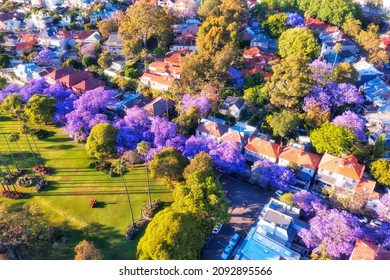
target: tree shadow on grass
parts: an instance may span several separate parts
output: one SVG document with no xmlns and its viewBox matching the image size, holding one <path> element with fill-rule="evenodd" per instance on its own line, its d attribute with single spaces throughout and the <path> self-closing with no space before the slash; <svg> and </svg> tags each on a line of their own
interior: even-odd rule
<svg viewBox="0 0 390 280">
<path fill-rule="evenodd" d="M 74 145 L 60 144 L 61 145 L 57 145 L 47 146 L 46 149 L 57 150 L 67 150 L 75 147 Z"/>
</svg>

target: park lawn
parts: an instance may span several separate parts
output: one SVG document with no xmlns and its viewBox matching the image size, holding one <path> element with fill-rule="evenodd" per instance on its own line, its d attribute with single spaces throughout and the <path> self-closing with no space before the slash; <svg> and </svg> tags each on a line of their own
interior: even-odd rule
<svg viewBox="0 0 390 280">
<path fill-rule="evenodd" d="M 125 239 L 125 230 L 131 221 L 130 212 L 124 187 L 120 178 L 112 178 L 108 175 L 90 168 L 89 164 L 94 160 L 85 153 L 84 144 L 78 144 L 71 140 L 63 129 L 52 126 L 43 127 L 53 135 L 45 139 L 36 140 L 37 145 L 45 164 L 51 171 L 52 175 L 45 178 L 49 183 L 49 187 L 38 193 L 34 192 L 34 188 L 18 189 L 29 194 L 24 199 L 13 201 L 0 198 L 0 203 L 10 203 L 19 208 L 23 202 L 32 202 L 38 205 L 44 212 L 48 213 L 51 220 L 54 224 L 59 224 L 65 221 L 69 223 L 70 227 L 69 239 L 64 244 L 60 245 L 49 255 L 42 256 L 42 259 L 74 259 L 73 249 L 76 244 L 83 239 L 92 240 L 96 246 L 101 250 L 105 259 L 135 259 L 135 251 L 138 240 L 130 242 Z M 141 208 L 148 200 L 146 189 L 146 174 L 144 165 L 137 165 L 124 175 L 128 188 L 135 220 L 141 216 Z M 151 180 L 151 193 L 152 199 L 160 199 L 168 204 L 172 201 L 171 190 Z M 5 116 L 0 116 L 0 127 L 8 137 L 10 133 L 19 131 L 20 123 Z M 25 138 L 22 134 L 18 143 L 28 158 L 31 165 L 35 165 Z M 23 169 L 27 169 L 27 165 L 22 161 L 22 157 L 14 143 L 10 143 L 15 159 Z M 0 151 L 6 155 L 7 163 L 13 166 L 4 138 L 0 134 Z M 96 208 L 91 208 L 88 201 L 92 198 L 96 199 L 98 203 Z"/>
</svg>

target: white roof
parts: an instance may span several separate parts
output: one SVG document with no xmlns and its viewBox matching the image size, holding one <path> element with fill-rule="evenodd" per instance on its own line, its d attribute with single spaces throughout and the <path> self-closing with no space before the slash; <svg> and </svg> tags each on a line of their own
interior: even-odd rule
<svg viewBox="0 0 390 280">
<path fill-rule="evenodd" d="M 353 67 L 361 74 L 365 75 L 370 74 L 374 74 L 383 75 L 383 72 L 381 72 L 374 67 L 373 64 L 369 63 L 364 59 L 366 58 L 362 58 L 361 60 L 353 64 Z"/>
</svg>

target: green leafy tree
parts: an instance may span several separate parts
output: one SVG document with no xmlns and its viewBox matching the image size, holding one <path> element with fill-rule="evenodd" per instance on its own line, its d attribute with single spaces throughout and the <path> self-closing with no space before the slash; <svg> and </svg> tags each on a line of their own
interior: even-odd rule
<svg viewBox="0 0 390 280">
<path fill-rule="evenodd" d="M 200 251 L 204 241 L 204 233 L 199 223 L 196 222 L 198 217 L 191 213 L 176 212 L 170 206 L 157 214 L 155 216 L 147 227 L 144 235 L 140 240 L 137 246 L 137 258 L 140 260 L 192 260 L 200 258 Z"/>
<path fill-rule="evenodd" d="M 285 204 L 289 205 L 293 206 L 294 202 L 293 195 L 293 193 L 289 192 L 287 193 L 286 193 L 279 197 L 279 200 L 282 202 L 287 203 Z"/>
<path fill-rule="evenodd" d="M 0 77 L 0 89 L 4 89 L 7 85 L 8 84 L 6 79 L 2 77 Z"/>
<path fill-rule="evenodd" d="M 379 183 L 390 187 L 390 171 L 389 173 L 390 167 L 390 160 L 380 159 L 373 162 L 370 167 L 370 171 L 373 176 Z"/>
<path fill-rule="evenodd" d="M 296 129 L 300 122 L 299 114 L 291 112 L 287 110 L 282 110 L 281 112 L 275 113 L 272 115 L 267 117 L 267 121 L 271 128 L 272 128 L 274 135 L 279 135 L 277 136 L 285 137 L 290 133 Z"/>
<path fill-rule="evenodd" d="M 210 177 L 215 175 L 213 168 L 214 164 L 212 159 L 208 154 L 204 152 L 201 152 L 194 156 L 193 161 L 192 159 L 190 163 L 184 170 L 183 175 L 186 180 L 187 180 L 187 184 L 191 182 L 191 179 L 195 179 L 196 178 L 196 182 L 205 182 L 207 177 Z M 195 175 L 196 173 L 196 177 L 191 177 Z"/>
<path fill-rule="evenodd" d="M 8 95 L 3 101 L 0 106 L 1 111 L 4 111 L 2 112 L 10 114 L 14 117 L 19 117 L 24 107 L 22 97 L 18 94 L 10 94 L 12 95 Z"/>
<path fill-rule="evenodd" d="M 183 173 L 184 169 L 188 164 L 189 162 L 187 158 L 181 155 L 181 154 L 176 148 L 169 147 L 159 152 L 154 155 L 154 159 L 150 162 L 149 169 L 150 169 L 152 178 L 161 178 L 168 186 L 173 187 L 175 181 L 179 181 L 183 180 Z"/>
<path fill-rule="evenodd" d="M 87 152 L 90 156 L 95 157 L 100 160 L 111 155 L 115 152 L 115 144 L 117 132 L 117 129 L 110 124 L 96 124 L 92 129 L 90 134 L 87 139 L 85 147 Z"/>
<path fill-rule="evenodd" d="M 75 256 L 75 260 L 100 260 L 102 259 L 102 255 L 99 249 L 98 249 L 94 246 L 93 242 L 89 242 L 86 240 L 84 240 L 79 243 L 76 246 L 74 250 L 76 254 Z"/>
<path fill-rule="evenodd" d="M 56 110 L 56 103 L 57 103 L 56 99 L 52 97 L 48 97 L 35 94 L 30 99 L 25 108 L 25 114 L 31 123 L 38 124 L 42 124 L 42 123 L 46 124 L 52 121 L 54 115 Z"/>
<path fill-rule="evenodd" d="M 178 117 L 173 120 L 173 122 L 177 124 L 179 127 L 179 132 L 185 136 L 188 136 L 194 134 L 199 121 L 201 117 L 198 111 L 195 107 L 191 107 L 188 111 L 182 111 Z"/>
<path fill-rule="evenodd" d="M 78 61 L 70 58 L 66 60 L 62 63 L 63 68 L 64 67 L 72 67 L 77 69 L 81 69 L 82 68 L 82 64 Z"/>
<path fill-rule="evenodd" d="M 104 20 L 100 20 L 97 24 L 99 31 L 103 38 L 108 38 L 112 32 L 117 32 L 118 30 L 118 22 L 108 19 Z"/>
<path fill-rule="evenodd" d="M 299 53 L 312 59 L 319 57 L 321 47 L 314 35 L 313 31 L 307 28 L 293 28 L 287 30 L 282 33 L 279 39 L 279 53 L 283 59 L 284 58 L 293 54 Z"/>
<path fill-rule="evenodd" d="M 354 18 L 351 12 L 347 17 L 345 21 L 342 26 L 342 28 L 345 33 L 355 39 L 360 32 L 362 28 L 361 25 L 362 25 L 360 20 Z"/>
<path fill-rule="evenodd" d="M 96 60 L 92 57 L 87 55 L 83 57 L 82 60 L 82 65 L 87 68 L 88 67 L 92 66 L 96 64 Z"/>
<path fill-rule="evenodd" d="M 310 134 L 310 138 L 314 147 L 318 153 L 322 153 L 326 152 L 332 155 L 336 156 L 340 156 L 343 154 L 350 154 L 354 143 L 356 140 L 354 136 L 351 131 L 347 129 L 337 125 L 333 124 L 327 122 L 320 127 L 314 130 Z"/>
<path fill-rule="evenodd" d="M 265 103 L 269 98 L 268 94 L 262 91 L 261 92 L 262 86 L 263 85 L 259 85 L 244 90 L 244 98 L 246 101 L 255 105 L 261 105 Z"/>
<path fill-rule="evenodd" d="M 286 13 L 282 13 L 278 14 L 275 14 L 270 16 L 264 21 L 262 25 L 263 27 L 266 31 L 268 35 L 274 38 L 279 38 L 288 28 L 285 23 L 288 17 Z"/>
<path fill-rule="evenodd" d="M 48 217 L 44 214 L 33 204 L 24 204 L 22 208 L 17 211 L 12 210 L 11 206 L 3 203 L 4 204 L 0 204 L 0 252 L 6 252 L 9 259 L 33 259 L 43 255 L 41 254 L 49 249 L 55 241 L 54 234 L 59 233 L 56 228 L 51 226 Z"/>
<path fill-rule="evenodd" d="M 219 16 L 220 12 L 219 8 L 222 2 L 222 0 L 204 0 L 200 6 L 197 11 L 198 16 L 202 19 L 205 19 L 210 16 L 216 17 Z"/>
<path fill-rule="evenodd" d="M 379 136 L 375 143 L 373 148 L 372 155 L 375 158 L 381 158 L 385 151 L 385 137 L 383 134 Z"/>
<path fill-rule="evenodd" d="M 163 9 L 162 7 L 147 3 L 140 3 L 138 2 L 128 8 L 124 17 L 119 24 L 119 35 L 124 43 L 125 49 L 129 47 L 128 42 L 131 41 L 141 41 L 146 49 L 148 47 L 147 40 L 155 36 L 159 41 L 159 45 L 163 47 L 167 46 L 169 44 L 172 34 L 172 29 L 173 21 L 172 14 L 167 9 Z"/>
<path fill-rule="evenodd" d="M 270 94 L 270 102 L 277 107 L 292 108 L 301 106 L 303 98 L 309 93 L 313 86 L 313 81 L 311 71 L 307 65 L 307 58 L 300 53 L 299 53 L 288 56 L 284 59 L 282 59 L 280 63 L 273 66 L 272 68 L 274 73 L 270 82 L 267 82 L 262 89 L 262 92 Z"/>
<path fill-rule="evenodd" d="M 109 68 L 111 64 L 111 58 L 108 52 L 105 52 L 101 54 L 97 62 L 100 68 L 105 69 Z"/>
<path fill-rule="evenodd" d="M 6 54 L 0 54 L 0 69 L 3 68 L 7 68 L 9 66 L 10 62 L 10 57 Z"/>
<path fill-rule="evenodd" d="M 341 62 L 338 66 L 334 68 L 332 75 L 332 81 L 336 83 L 344 83 L 355 84 L 358 79 L 359 75 L 357 71 L 350 63 L 346 62 Z"/>
</svg>

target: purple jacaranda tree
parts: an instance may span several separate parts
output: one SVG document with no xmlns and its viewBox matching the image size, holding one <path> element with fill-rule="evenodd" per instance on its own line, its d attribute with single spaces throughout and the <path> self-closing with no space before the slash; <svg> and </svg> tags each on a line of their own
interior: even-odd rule
<svg viewBox="0 0 390 280">
<path fill-rule="evenodd" d="M 317 84 L 317 85 L 322 86 L 326 83 L 330 81 L 333 72 L 332 65 L 328 63 L 324 60 L 319 59 L 315 59 L 313 62 L 308 65 L 312 73 L 313 77 L 313 78 Z"/>
<path fill-rule="evenodd" d="M 297 13 L 287 13 L 287 19 L 285 25 L 292 27 L 302 28 L 305 27 L 304 20 L 302 16 L 301 16 Z"/>
<path fill-rule="evenodd" d="M 84 94 L 77 100 L 73 102 L 74 110 L 65 116 L 66 120 L 66 129 L 70 134 L 73 138 L 79 141 L 85 141 L 88 136 L 90 131 L 94 125 L 104 123 L 111 123 L 107 115 L 107 105 L 113 104 L 117 102 L 117 99 L 115 97 L 115 91 L 106 90 L 100 89 L 88 91 Z"/>
<path fill-rule="evenodd" d="M 12 94 L 16 94 L 20 93 L 20 87 L 16 84 L 9 84 L 2 90 L 0 90 L 0 102 L 2 102 L 8 95 Z"/>
<path fill-rule="evenodd" d="M 117 153 L 122 154 L 128 150 L 132 150 L 136 148 L 139 142 L 141 142 L 141 138 L 139 133 L 133 129 L 129 127 L 123 127 L 119 129 L 118 130 L 116 138 L 116 143 L 115 148 L 117 152 Z"/>
<path fill-rule="evenodd" d="M 293 170 L 287 167 L 277 165 L 266 160 L 260 160 L 256 161 L 252 167 L 252 175 L 259 184 L 265 187 L 270 187 L 283 190 L 287 190 L 290 185 L 296 185 L 296 178 L 295 174 Z"/>
<path fill-rule="evenodd" d="M 313 253 L 320 254 L 327 252 L 333 259 L 339 259 L 348 256 L 352 253 L 356 239 L 363 236 L 363 232 L 358 219 L 354 216 L 343 210 L 332 209 L 318 212 L 316 216 L 309 221 L 310 229 L 311 230 L 303 229 L 298 233 L 307 247 L 313 249 Z"/>
<path fill-rule="evenodd" d="M 382 222 L 382 226 L 380 227 L 372 227 L 372 226 L 368 224 L 363 228 L 364 232 L 364 237 L 363 239 L 371 243 L 378 245 L 387 250 L 390 250 L 390 223 L 388 222 Z"/>
<path fill-rule="evenodd" d="M 137 106 L 133 106 L 132 108 L 127 109 L 126 114 L 123 119 L 119 119 L 114 126 L 119 129 L 122 128 L 131 128 L 133 132 L 138 133 L 140 141 L 153 142 L 153 134 L 150 130 L 152 122 L 149 118 L 147 113 L 145 110 L 141 109 Z"/>
<path fill-rule="evenodd" d="M 85 56 L 89 56 L 93 58 L 97 58 L 96 57 L 97 46 L 94 44 L 90 43 L 82 46 L 80 50 L 81 55 Z"/>
<path fill-rule="evenodd" d="M 54 83 L 56 84 L 53 84 L 43 90 L 43 95 L 51 97 L 53 97 L 60 103 L 65 101 L 69 99 L 70 97 L 72 100 L 76 100 L 77 98 L 75 94 L 72 90 L 67 88 L 63 85 L 59 83 Z"/>
<path fill-rule="evenodd" d="M 20 94 L 22 98 L 25 102 L 28 102 L 31 97 L 36 94 L 42 95 L 44 90 L 45 89 L 49 87 L 49 84 L 44 80 L 46 79 L 32 79 L 28 82 L 29 83 L 20 89 Z"/>
<path fill-rule="evenodd" d="M 245 155 L 241 154 L 241 150 L 239 146 L 236 142 L 231 141 L 227 141 L 217 145 L 214 149 L 210 150 L 209 154 L 213 160 L 215 167 L 222 170 L 227 173 L 231 173 L 242 174 L 245 172 Z"/>
<path fill-rule="evenodd" d="M 55 55 L 54 52 L 49 49 L 43 49 L 36 55 L 35 60 L 37 63 L 37 64 L 45 66 L 51 64 L 51 62 Z"/>
<path fill-rule="evenodd" d="M 153 121 L 150 130 L 153 133 L 154 137 L 154 143 L 155 147 L 162 146 L 166 147 L 166 142 L 170 139 L 174 138 L 177 134 L 178 128 L 176 124 L 169 121 L 165 118 L 162 118 L 157 116 Z"/>
<path fill-rule="evenodd" d="M 326 205 L 324 205 L 318 197 L 307 191 L 303 190 L 298 192 L 293 195 L 293 200 L 296 205 L 302 210 L 304 215 L 306 218 L 313 217 L 317 211 L 322 211 L 326 209 Z"/>
<path fill-rule="evenodd" d="M 244 79 L 241 71 L 233 67 L 230 67 L 230 79 L 233 85 L 234 85 L 234 89 L 238 90 L 243 88 L 244 83 Z"/>
<path fill-rule="evenodd" d="M 320 87 L 314 88 L 304 99 L 304 105 L 303 109 L 306 111 L 311 109 L 317 107 L 321 108 L 321 110 L 329 110 L 334 112 L 336 108 L 341 106 L 353 104 L 356 105 L 361 105 L 364 101 L 362 96 L 354 85 L 343 83 L 339 84 L 333 83 L 328 82 L 324 88 Z"/>
<path fill-rule="evenodd" d="M 196 107 L 199 113 L 202 117 L 206 117 L 210 110 L 211 110 L 212 106 L 210 102 L 206 97 L 200 96 L 192 96 L 188 94 L 185 94 L 182 99 L 181 101 L 181 105 L 183 109 L 183 110 L 187 111 L 192 107 Z"/>
<path fill-rule="evenodd" d="M 209 138 L 205 138 L 201 137 L 191 136 L 185 143 L 185 148 L 183 154 L 183 155 L 192 159 L 195 155 L 203 151 L 203 152 L 208 153 L 212 150 L 216 148 L 217 144 L 215 141 Z"/>
<path fill-rule="evenodd" d="M 379 220 L 387 222 L 390 222 L 390 194 L 385 193 L 379 200 L 379 203 L 377 203 L 375 210 Z"/>
<path fill-rule="evenodd" d="M 368 139 L 367 138 L 364 132 L 366 121 L 353 112 L 348 110 L 341 115 L 334 118 L 332 122 L 332 123 L 348 129 L 352 132 L 359 141 L 364 142 Z"/>
</svg>

